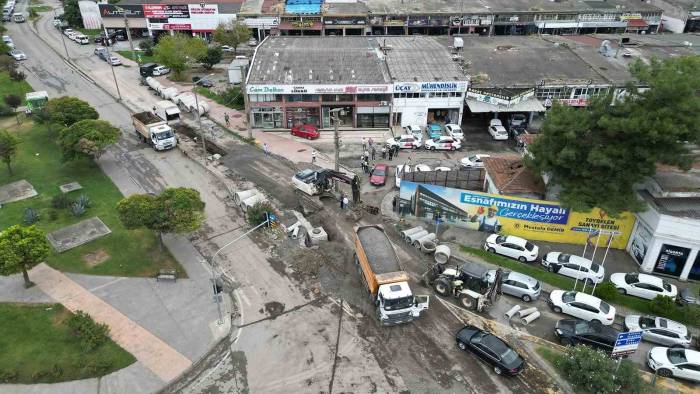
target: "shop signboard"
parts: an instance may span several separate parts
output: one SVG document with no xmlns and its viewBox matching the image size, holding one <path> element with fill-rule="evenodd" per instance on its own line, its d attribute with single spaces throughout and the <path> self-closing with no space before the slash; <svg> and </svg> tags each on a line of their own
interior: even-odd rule
<svg viewBox="0 0 700 394">
<path fill-rule="evenodd" d="M 465 92 L 467 89 L 467 82 L 457 81 L 447 81 L 445 82 L 419 82 L 399 83 L 393 84 L 393 91 L 396 93 L 429 92 Z"/>
<path fill-rule="evenodd" d="M 366 25 L 366 19 L 362 17 L 324 17 L 324 25 Z"/>
<path fill-rule="evenodd" d="M 489 17 L 485 16 L 466 16 L 462 17 L 453 17 L 450 21 L 452 26 L 457 27 L 461 26 L 465 27 L 470 26 L 491 25 L 491 21 Z"/>
<path fill-rule="evenodd" d="M 575 107 L 582 107 L 587 106 L 588 100 L 587 98 L 578 98 L 576 99 L 558 99 L 558 101 L 562 104 Z"/>
<path fill-rule="evenodd" d="M 245 25 L 251 28 L 257 28 L 268 29 L 276 27 L 280 24 L 280 17 L 261 17 L 259 18 L 245 18 L 244 21 Z"/>
<path fill-rule="evenodd" d="M 249 85 L 247 87 L 247 94 L 358 94 L 381 93 L 386 93 L 390 92 L 390 85 Z"/>
<path fill-rule="evenodd" d="M 144 18 L 144 11 L 142 5 L 121 5 L 117 6 L 112 4 L 99 4 L 100 15 L 103 17 L 119 17 L 123 18 L 123 12 L 125 11 L 128 18 Z"/>
<path fill-rule="evenodd" d="M 151 22 L 147 23 L 147 26 L 149 30 L 165 30 L 165 23 L 149 23 Z"/>
<path fill-rule="evenodd" d="M 395 20 L 384 20 L 383 24 L 386 26 L 403 26 L 407 23 L 403 20 L 399 20 L 393 19 Z"/>
<path fill-rule="evenodd" d="M 403 180 L 401 184 L 399 204 L 399 211 L 405 215 L 431 219 L 435 209 L 439 206 L 444 215 L 446 223 L 456 227 L 487 232 L 501 232 L 505 234 L 520 236 L 526 239 L 578 244 L 584 244 L 588 241 L 605 245 L 609 242 L 612 248 L 624 249 L 627 245 L 635 220 L 634 214 L 625 212 L 615 219 L 596 207 L 588 213 L 572 211 L 561 206 L 558 202 L 520 198 L 411 182 Z"/>
<path fill-rule="evenodd" d="M 472 88 L 467 90 L 466 96 L 471 99 L 490 104 L 506 106 L 512 106 L 528 99 L 534 96 L 534 88 L 512 96 L 507 96 L 492 92 Z"/>
<path fill-rule="evenodd" d="M 158 19 L 181 18 L 190 18 L 188 5 L 184 4 L 144 4 L 143 7 L 145 17 L 150 18 Z"/>
<path fill-rule="evenodd" d="M 166 30 L 192 30 L 192 25 L 190 24 L 185 23 L 173 24 L 169 23 L 167 24 L 163 24 L 163 28 Z"/>
<path fill-rule="evenodd" d="M 204 7 L 201 7 L 200 4 L 189 4 L 188 7 L 189 14 L 191 19 L 194 19 L 204 17 L 209 17 L 217 15 L 219 13 L 217 4 L 204 4 Z"/>
<path fill-rule="evenodd" d="M 293 21 L 289 23 L 292 28 L 311 28 L 315 26 L 315 22 L 313 21 Z"/>
<path fill-rule="evenodd" d="M 626 13 L 624 14 L 619 16 L 619 20 L 624 21 L 624 20 L 637 19 L 643 19 L 641 13 Z"/>
<path fill-rule="evenodd" d="M 653 233 L 645 223 L 638 219 L 635 232 L 632 236 L 632 240 L 629 251 L 637 263 L 641 265 L 643 263 L 653 236 Z"/>
<path fill-rule="evenodd" d="M 655 265 L 653 271 L 657 273 L 679 277 L 688 259 L 691 250 L 688 248 L 667 244 L 663 244 L 660 251 Z"/>
</svg>

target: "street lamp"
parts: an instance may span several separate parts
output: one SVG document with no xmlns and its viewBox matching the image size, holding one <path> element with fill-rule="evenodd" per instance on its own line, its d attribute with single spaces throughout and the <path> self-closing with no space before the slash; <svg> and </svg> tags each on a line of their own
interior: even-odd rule
<svg viewBox="0 0 700 394">
<path fill-rule="evenodd" d="M 345 115 L 345 107 L 335 108 L 329 111 L 331 118 L 334 123 L 334 135 L 335 157 L 335 171 L 339 171 L 339 153 L 340 147 L 339 130 L 339 126 L 340 120 L 338 115 Z"/>
<path fill-rule="evenodd" d="M 66 55 L 66 59 L 70 61 L 70 58 L 68 54 L 67 47 L 65 41 L 65 34 L 63 33 L 63 29 L 60 29 L 59 28 L 62 41 Z M 53 11 L 54 15 L 54 19 L 55 18 L 57 17 L 55 8 Z M 62 27 L 63 23 L 63 21 L 62 19 L 59 26 Z"/>
<path fill-rule="evenodd" d="M 105 49 L 107 53 L 107 61 L 110 65 L 113 76 L 113 77 L 118 95 L 118 101 L 121 101 L 122 99 L 116 76 L 114 69 L 114 66 L 111 59 L 111 55 L 108 48 L 109 48 L 110 39 L 108 34 L 107 31 L 106 26 L 103 25 L 103 28 L 105 36 Z"/>
<path fill-rule="evenodd" d="M 202 127 L 201 120 L 200 107 L 198 101 L 198 96 L 196 90 L 197 85 L 205 79 L 203 77 L 195 82 L 192 91 L 194 95 L 199 132 L 202 142 L 202 157 L 206 168 L 207 164 L 206 155 L 207 155 L 206 144 L 204 136 L 204 132 Z M 214 74 L 209 74 L 210 77 Z"/>
</svg>

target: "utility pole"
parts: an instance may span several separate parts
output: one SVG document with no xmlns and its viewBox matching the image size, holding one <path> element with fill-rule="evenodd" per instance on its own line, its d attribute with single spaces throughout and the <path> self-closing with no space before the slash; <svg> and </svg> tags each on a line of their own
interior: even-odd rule
<svg viewBox="0 0 700 394">
<path fill-rule="evenodd" d="M 201 119 L 200 109 L 198 101 L 198 96 L 196 90 L 197 85 L 202 79 L 195 82 L 192 91 L 194 95 L 195 99 L 196 111 L 197 116 L 198 126 L 200 137 L 202 141 L 202 158 L 204 162 L 205 168 L 207 165 L 207 160 L 206 158 L 207 154 L 205 138 L 204 133 L 202 126 Z"/>
<path fill-rule="evenodd" d="M 339 156 L 340 149 L 339 126 L 340 120 L 337 115 L 344 112 L 344 108 L 336 108 L 329 111 L 330 116 L 334 123 L 334 135 L 335 157 L 335 171 L 339 171 Z"/>
<path fill-rule="evenodd" d="M 122 11 L 124 17 L 124 21 L 126 32 L 127 37 L 129 42 L 131 51 L 135 56 L 134 49 L 134 48 L 129 26 L 126 9 L 120 7 L 116 7 L 117 9 Z"/>
<path fill-rule="evenodd" d="M 251 141 L 253 137 L 252 129 L 252 125 L 249 118 L 250 114 L 249 101 L 247 91 L 247 77 L 248 65 L 244 65 L 242 68 L 242 76 L 241 93 L 243 94 L 244 102 L 244 122 L 248 129 L 248 137 Z"/>
<path fill-rule="evenodd" d="M 114 69 L 114 65 L 112 63 L 111 59 L 111 55 L 109 51 L 109 45 L 110 39 L 105 26 L 103 24 L 103 28 L 105 36 L 105 49 L 107 53 L 107 61 L 110 65 L 118 95 L 118 101 L 121 101 L 122 99 L 119 88 L 118 83 Z"/>
<path fill-rule="evenodd" d="M 67 61 L 68 60 L 70 60 L 70 58 L 68 54 L 67 47 L 65 41 L 65 34 L 63 34 L 62 23 L 63 25 L 63 20 L 61 20 L 59 27 L 61 37 L 65 52 Z M 55 18 L 57 15 L 56 16 L 56 11 L 54 8 L 53 12 Z"/>
</svg>

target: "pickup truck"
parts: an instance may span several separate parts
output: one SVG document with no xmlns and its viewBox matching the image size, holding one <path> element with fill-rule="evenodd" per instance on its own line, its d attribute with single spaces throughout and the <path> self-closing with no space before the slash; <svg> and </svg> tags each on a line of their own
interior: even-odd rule
<svg viewBox="0 0 700 394">
<path fill-rule="evenodd" d="M 354 227 L 354 236 L 355 252 L 354 261 L 361 279 L 377 309 L 377 315 L 382 325 L 393 325 L 409 322 L 420 316 L 421 312 L 428 309 L 429 303 L 429 296 L 414 296 L 408 283 L 409 275 L 403 270 L 393 245 L 381 225 L 367 225 Z"/>
<path fill-rule="evenodd" d="M 132 121 L 137 134 L 143 142 L 147 143 L 158 151 L 172 149 L 177 145 L 177 138 L 173 129 L 164 121 L 150 112 L 141 112 L 132 115 Z"/>
</svg>

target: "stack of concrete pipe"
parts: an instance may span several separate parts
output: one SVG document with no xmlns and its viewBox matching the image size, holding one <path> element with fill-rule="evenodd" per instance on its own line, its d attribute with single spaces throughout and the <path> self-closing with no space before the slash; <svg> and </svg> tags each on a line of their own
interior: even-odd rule
<svg viewBox="0 0 700 394">
<path fill-rule="evenodd" d="M 406 236 L 406 242 L 407 242 L 412 245 L 418 240 L 429 234 L 427 230 L 421 230 L 417 232 L 414 232 Z"/>
<path fill-rule="evenodd" d="M 422 226 L 419 226 L 415 227 L 402 231 L 401 234 L 404 239 L 404 240 L 408 241 L 408 237 L 413 234 L 417 233 L 424 230 Z"/>
<path fill-rule="evenodd" d="M 520 318 L 523 325 L 527 325 L 535 320 L 541 316 L 540 312 L 534 307 L 523 309 L 522 310 L 520 305 L 515 305 L 509 310 L 505 313 L 505 317 L 509 320 L 516 315 Z"/>
<path fill-rule="evenodd" d="M 235 192 L 233 196 L 234 204 L 239 205 L 240 207 L 241 202 L 246 199 L 252 196 L 260 193 L 257 189 L 253 188 L 254 189 L 251 189 Z"/>
<path fill-rule="evenodd" d="M 437 245 L 435 248 L 435 253 L 434 257 L 436 262 L 439 264 L 446 264 L 448 261 L 451 255 L 451 251 L 448 245 Z"/>
<path fill-rule="evenodd" d="M 169 87 L 171 88 L 167 88 L 161 89 L 160 93 L 162 97 L 166 100 L 170 100 L 179 94 L 179 93 L 178 89 L 174 87 Z"/>
<path fill-rule="evenodd" d="M 234 203 L 237 205 L 245 212 L 256 204 L 258 203 L 267 201 L 266 197 L 256 189 L 250 189 L 248 190 L 242 191 L 234 193 Z"/>
<path fill-rule="evenodd" d="M 412 242 L 412 244 L 415 248 L 420 250 L 426 253 L 430 253 L 434 251 L 436 246 L 437 241 L 437 237 L 435 233 L 430 233 Z"/>
</svg>

